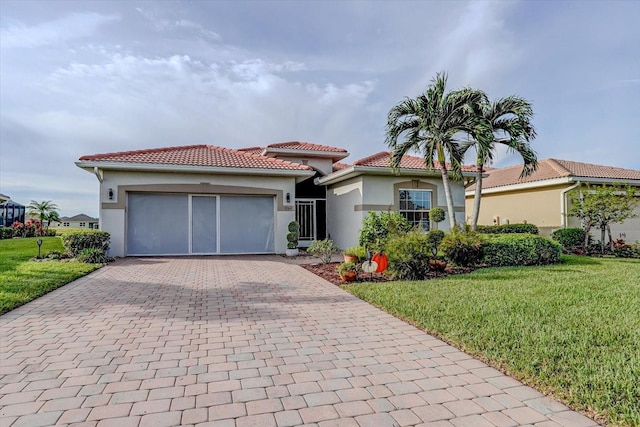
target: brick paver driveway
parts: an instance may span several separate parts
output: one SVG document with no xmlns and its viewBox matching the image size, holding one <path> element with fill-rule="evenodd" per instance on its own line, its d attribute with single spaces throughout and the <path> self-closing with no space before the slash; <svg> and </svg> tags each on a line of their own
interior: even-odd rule
<svg viewBox="0 0 640 427">
<path fill-rule="evenodd" d="M 367 304 L 297 266 L 282 262 L 279 257 L 123 259 L 1 317 L 0 426 L 78 425 L 149 426 L 176 425 L 255 426 L 403 426 L 414 425 L 497 426 L 522 425 L 553 426 L 562 425 L 587 426 L 595 423 L 431 336 Z"/>
</svg>

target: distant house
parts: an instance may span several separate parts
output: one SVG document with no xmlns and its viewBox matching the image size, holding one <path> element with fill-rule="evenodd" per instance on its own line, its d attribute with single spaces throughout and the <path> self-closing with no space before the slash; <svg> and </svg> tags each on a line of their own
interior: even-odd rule
<svg viewBox="0 0 640 427">
<path fill-rule="evenodd" d="M 637 188 L 640 194 L 640 171 L 550 158 L 539 161 L 538 170 L 530 176 L 520 179 L 522 165 L 487 170 L 488 177 L 483 179 L 482 198 L 478 224 L 484 225 L 528 222 L 539 227 L 541 234 L 548 235 L 556 229 L 570 227 L 580 227 L 579 219 L 568 215 L 570 203 L 567 193 L 581 183 L 588 183 L 592 185 L 607 184 L 628 184 Z M 612 224 L 611 229 L 613 238 L 621 238 L 632 242 L 640 239 L 640 218 L 627 219 L 623 224 Z M 472 214 L 475 186 L 470 186 L 465 193 L 467 218 Z"/>
<path fill-rule="evenodd" d="M 99 219 L 91 217 L 85 214 L 79 214 L 71 217 L 61 217 L 60 222 L 52 223 L 51 226 L 56 227 L 68 228 L 91 229 L 99 229 Z"/>
<path fill-rule="evenodd" d="M 300 247 L 308 246 L 312 241 L 330 237 L 343 249 L 356 244 L 363 217 L 370 211 L 397 211 L 414 223 L 429 229 L 428 212 L 434 206 L 445 207 L 445 200 L 440 171 L 424 169 L 423 158 L 404 156 L 397 175 L 393 173 L 389 165 L 390 153 L 382 152 L 348 164 L 340 162 L 349 155 L 346 149 L 304 142 L 293 141 L 237 150 L 207 145 L 182 146 L 84 156 L 76 162 L 77 166 L 95 175 L 100 183 L 100 227 L 111 234 L 111 256 L 267 253 L 285 253 L 288 223 L 296 219 L 301 225 Z M 464 186 L 460 183 L 451 183 L 457 221 L 464 221 Z M 464 171 L 467 177 L 474 176 L 470 169 Z"/>
</svg>

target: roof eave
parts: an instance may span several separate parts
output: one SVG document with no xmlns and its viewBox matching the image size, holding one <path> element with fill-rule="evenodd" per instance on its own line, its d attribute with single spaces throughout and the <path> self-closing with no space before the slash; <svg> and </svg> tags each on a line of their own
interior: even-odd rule
<svg viewBox="0 0 640 427">
<path fill-rule="evenodd" d="M 329 158 L 336 162 L 345 158 L 349 156 L 348 152 L 329 151 L 311 150 L 288 149 L 286 148 L 276 148 L 266 147 L 261 154 L 264 156 L 268 156 L 268 154 L 278 154 L 290 156 L 295 157 L 301 157 L 299 156 L 308 157 L 325 158 Z"/>
<path fill-rule="evenodd" d="M 284 169 L 248 168 L 226 167 L 202 166 L 163 164 L 135 163 L 112 162 L 92 161 L 80 161 L 75 162 L 76 166 L 93 174 L 95 166 L 102 170 L 161 172 L 207 173 L 220 174 L 247 175 L 259 175 L 309 177 L 315 174 L 315 170 Z"/>
<path fill-rule="evenodd" d="M 605 178 L 600 178 L 573 176 L 543 180 L 539 180 L 523 183 L 510 184 L 501 186 L 485 188 L 482 189 L 482 194 L 493 194 L 497 193 L 548 187 L 565 184 L 578 183 L 603 184 L 628 184 L 632 186 L 640 186 L 640 180 L 619 179 Z M 475 193 L 475 189 L 465 191 L 465 196 L 473 196 Z"/>
<path fill-rule="evenodd" d="M 328 185 L 336 183 L 361 175 L 396 176 L 401 176 L 440 177 L 441 175 L 440 171 L 434 170 L 404 168 L 400 168 L 395 172 L 390 168 L 366 166 L 359 166 L 355 165 L 332 173 L 318 179 L 316 184 L 323 185 Z M 474 176 L 474 172 L 463 172 L 463 177 L 470 177 Z"/>
</svg>

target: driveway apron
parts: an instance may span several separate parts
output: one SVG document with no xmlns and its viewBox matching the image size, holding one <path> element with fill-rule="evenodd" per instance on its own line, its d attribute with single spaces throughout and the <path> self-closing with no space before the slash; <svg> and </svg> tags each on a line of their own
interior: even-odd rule
<svg viewBox="0 0 640 427">
<path fill-rule="evenodd" d="M 258 257 L 125 258 L 0 317 L 0 427 L 53 425 L 120 426 L 208 425 L 217 426 L 420 426 L 590 426 L 596 423 L 430 335 L 370 305 L 279 256 Z"/>
</svg>

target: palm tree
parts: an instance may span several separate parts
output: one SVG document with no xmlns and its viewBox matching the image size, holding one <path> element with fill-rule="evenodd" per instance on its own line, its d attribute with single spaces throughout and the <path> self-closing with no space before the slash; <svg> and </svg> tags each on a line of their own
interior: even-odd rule
<svg viewBox="0 0 640 427">
<path fill-rule="evenodd" d="M 27 214 L 31 216 L 37 216 L 43 224 L 47 220 L 47 230 L 51 221 L 59 220 L 58 206 L 50 200 L 48 201 L 36 202 L 35 200 L 31 200 L 30 204 L 27 207 Z"/>
<path fill-rule="evenodd" d="M 523 169 L 520 176 L 524 177 L 529 175 L 537 169 L 537 157 L 529 143 L 537 135 L 531 122 L 533 111 L 530 103 L 524 99 L 517 96 L 509 96 L 490 103 L 485 96 L 483 102 L 473 105 L 474 113 L 478 125 L 470 135 L 473 139 L 463 146 L 463 153 L 473 147 L 476 151 L 476 173 L 474 203 L 471 222 L 471 229 L 476 230 L 480 208 L 482 185 L 482 176 L 484 172 L 484 166 L 492 163 L 496 148 L 496 144 L 504 144 L 509 151 L 519 153 L 524 162 Z"/>
<path fill-rule="evenodd" d="M 407 98 L 389 110 L 386 131 L 386 142 L 392 151 L 391 168 L 397 169 L 403 156 L 410 151 L 421 152 L 427 169 L 439 169 L 441 173 L 451 229 L 456 226 L 452 195 L 449 180 L 449 172 L 452 179 L 462 179 L 461 167 L 463 155 L 458 137 L 472 132 L 476 126 L 476 132 L 482 129 L 483 124 L 475 121 L 472 106 L 483 102 L 486 97 L 484 92 L 468 88 L 445 93 L 447 78 L 446 73 L 438 73 L 425 92 L 414 99 Z M 451 171 L 446 167 L 447 156 L 449 160 Z"/>
</svg>

